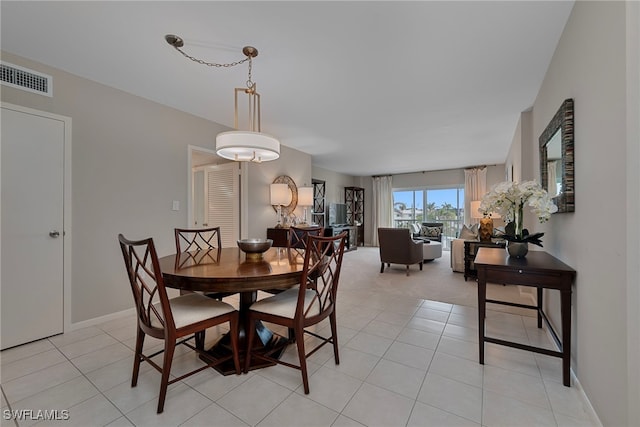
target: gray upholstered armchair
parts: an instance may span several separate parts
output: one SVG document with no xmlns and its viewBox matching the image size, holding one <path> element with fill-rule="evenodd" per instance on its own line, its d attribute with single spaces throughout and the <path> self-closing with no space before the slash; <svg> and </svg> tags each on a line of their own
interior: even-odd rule
<svg viewBox="0 0 640 427">
<path fill-rule="evenodd" d="M 380 273 L 384 273 L 385 262 L 389 267 L 391 263 L 406 265 L 406 274 L 409 275 L 409 266 L 413 264 L 419 264 L 420 270 L 422 270 L 423 264 L 423 241 L 414 241 L 411 236 L 409 229 L 403 228 L 378 228 L 378 235 L 381 265 Z"/>
</svg>

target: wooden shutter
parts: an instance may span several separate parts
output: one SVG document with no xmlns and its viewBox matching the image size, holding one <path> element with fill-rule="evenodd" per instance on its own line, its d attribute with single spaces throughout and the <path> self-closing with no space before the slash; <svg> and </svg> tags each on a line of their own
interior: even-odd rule
<svg viewBox="0 0 640 427">
<path fill-rule="evenodd" d="M 232 247 L 237 246 L 237 241 L 240 236 L 240 183 L 239 168 L 236 162 L 213 166 L 206 167 L 206 189 L 207 201 L 206 218 L 208 226 L 214 227 L 219 226 L 221 230 L 222 247 Z"/>
</svg>

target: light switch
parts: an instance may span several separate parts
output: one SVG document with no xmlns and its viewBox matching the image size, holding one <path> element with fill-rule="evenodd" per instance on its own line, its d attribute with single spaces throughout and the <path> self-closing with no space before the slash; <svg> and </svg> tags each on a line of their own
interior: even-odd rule
<svg viewBox="0 0 640 427">
<path fill-rule="evenodd" d="M 174 200 L 172 204 L 172 210 L 175 211 L 179 211 L 180 205 L 179 201 Z"/>
</svg>

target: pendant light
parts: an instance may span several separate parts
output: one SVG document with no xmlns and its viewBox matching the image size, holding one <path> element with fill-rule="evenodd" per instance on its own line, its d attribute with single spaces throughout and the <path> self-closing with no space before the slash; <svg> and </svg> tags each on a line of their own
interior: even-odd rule
<svg viewBox="0 0 640 427">
<path fill-rule="evenodd" d="M 258 50 L 250 46 L 245 46 L 242 51 L 246 58 L 239 61 L 227 64 L 220 64 L 207 62 L 188 55 L 180 48 L 184 46 L 184 40 L 178 36 L 169 34 L 165 36 L 165 40 L 185 57 L 195 62 L 212 67 L 232 67 L 248 61 L 248 79 L 245 88 L 234 88 L 234 124 L 235 130 L 219 133 L 216 138 L 216 153 L 220 156 L 229 160 L 257 162 L 269 161 L 278 159 L 280 154 L 280 143 L 275 137 L 261 132 L 260 95 L 257 91 L 256 83 L 252 81 L 252 61 L 258 54 Z M 239 97 L 246 93 L 248 100 L 248 130 L 239 130 Z"/>
</svg>

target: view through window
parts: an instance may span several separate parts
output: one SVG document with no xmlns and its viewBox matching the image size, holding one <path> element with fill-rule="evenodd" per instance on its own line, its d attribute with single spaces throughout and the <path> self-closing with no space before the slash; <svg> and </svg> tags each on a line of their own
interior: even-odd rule
<svg viewBox="0 0 640 427">
<path fill-rule="evenodd" d="M 457 237 L 464 220 L 464 187 L 459 187 L 449 188 L 402 190 L 394 190 L 393 194 L 394 212 L 394 226 L 398 228 L 408 228 L 410 223 L 439 222 L 444 224 L 442 240 L 444 250 L 450 248 L 450 241 Z"/>
</svg>

